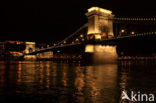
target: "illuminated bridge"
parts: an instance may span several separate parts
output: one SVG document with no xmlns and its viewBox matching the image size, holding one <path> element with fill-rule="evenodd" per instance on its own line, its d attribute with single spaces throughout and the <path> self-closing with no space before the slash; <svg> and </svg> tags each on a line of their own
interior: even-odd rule
<svg viewBox="0 0 156 103">
<path fill-rule="evenodd" d="M 97 7 L 93 7 L 87 10 L 89 11 L 84 15 L 86 15 L 88 19 L 88 23 L 85 24 L 77 30 L 72 34 L 67 37 L 63 40 L 58 43 L 46 48 L 39 49 L 35 49 L 32 51 L 25 53 L 24 56 L 33 55 L 37 55 L 43 53 L 45 53 L 51 51 L 56 54 L 61 53 L 59 52 L 69 54 L 73 52 L 76 53 L 76 52 L 81 53 L 90 53 L 101 52 L 105 52 L 105 54 L 110 53 L 111 55 L 111 51 L 114 52 L 114 48 L 116 49 L 115 51 L 120 55 L 130 55 L 129 53 L 125 53 L 131 51 L 132 54 L 135 54 L 137 52 L 139 53 L 143 51 L 151 48 L 152 49 L 150 53 L 156 53 L 156 48 L 153 48 L 153 45 L 156 40 L 156 32 L 155 28 L 156 24 L 156 18 L 119 18 L 112 14 L 112 11 L 104 9 Z"/>
</svg>

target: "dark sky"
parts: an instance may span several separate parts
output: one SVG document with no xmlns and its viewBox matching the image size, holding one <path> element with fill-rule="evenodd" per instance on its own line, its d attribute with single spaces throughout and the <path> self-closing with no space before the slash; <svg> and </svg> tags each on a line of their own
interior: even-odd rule
<svg viewBox="0 0 156 103">
<path fill-rule="evenodd" d="M 40 41 L 58 41 L 69 35 L 85 23 L 87 22 L 87 20 L 84 14 L 86 13 L 88 8 L 92 6 L 97 6 L 108 9 L 112 10 L 116 17 L 155 17 L 156 15 L 156 7 L 154 1 L 148 0 L 115 0 L 19 0 L 21 1 L 14 0 L 8 1 L 4 0 L 6 1 L 0 2 L 0 14 L 1 12 L 0 21 L 0 30 L 1 40 L 22 40 L 35 41 L 33 40 Z"/>
</svg>

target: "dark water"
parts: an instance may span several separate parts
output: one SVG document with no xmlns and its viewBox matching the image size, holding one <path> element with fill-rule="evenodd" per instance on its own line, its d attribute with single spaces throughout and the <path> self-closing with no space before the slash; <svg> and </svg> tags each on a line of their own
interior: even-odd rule
<svg viewBox="0 0 156 103">
<path fill-rule="evenodd" d="M 65 63 L 56 63 L 49 61 L 37 61 L 9 62 L 5 62 L 1 61 L 0 64 L 0 103 L 8 103 L 12 102 L 19 103 L 35 103 L 39 102 L 44 103 L 118 103 L 122 102 L 121 99 L 122 90 L 132 91 L 140 91 L 144 93 L 151 93 L 156 94 L 156 65 L 148 65 L 143 63 L 135 65 L 130 62 L 124 62 L 117 64 L 88 65 L 84 66 L 83 64 L 77 63 L 71 63 L 73 64 Z"/>
</svg>

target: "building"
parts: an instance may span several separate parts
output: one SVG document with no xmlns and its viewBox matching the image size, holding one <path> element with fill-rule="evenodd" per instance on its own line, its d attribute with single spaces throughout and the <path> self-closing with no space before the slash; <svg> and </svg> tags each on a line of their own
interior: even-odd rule
<svg viewBox="0 0 156 103">
<path fill-rule="evenodd" d="M 6 58 L 13 59 L 18 57 L 22 55 L 24 55 L 22 54 L 26 52 L 24 51 L 28 51 L 27 48 L 30 50 L 31 49 L 30 46 L 31 48 L 30 44 L 28 47 L 28 43 L 35 44 L 35 42 L 31 42 L 17 41 L 2 41 L 4 42 L 0 42 L 0 58 L 2 59 Z M 35 50 L 35 47 L 34 44 L 32 50 Z"/>
</svg>

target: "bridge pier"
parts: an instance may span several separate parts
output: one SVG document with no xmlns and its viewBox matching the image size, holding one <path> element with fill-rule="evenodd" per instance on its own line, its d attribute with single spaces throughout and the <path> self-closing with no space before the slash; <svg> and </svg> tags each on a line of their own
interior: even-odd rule
<svg viewBox="0 0 156 103">
<path fill-rule="evenodd" d="M 37 56 L 35 55 L 24 55 L 24 60 L 36 60 L 37 58 Z"/>
<path fill-rule="evenodd" d="M 54 55 L 52 51 L 47 51 L 49 52 L 38 53 L 36 56 L 38 60 L 46 60 L 50 59 L 54 57 Z"/>
<path fill-rule="evenodd" d="M 113 63 L 117 61 L 118 55 L 116 50 L 116 46 L 110 46 L 96 45 L 86 45 L 85 51 L 86 55 L 91 56 L 89 57 L 92 62 L 97 63 Z M 87 56 L 84 58 L 89 58 Z"/>
</svg>

